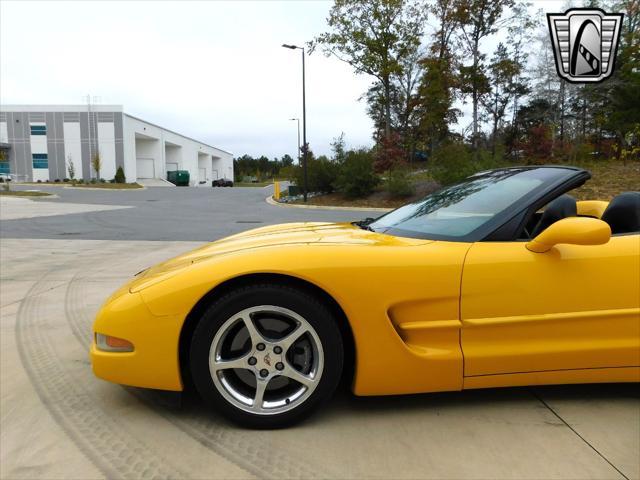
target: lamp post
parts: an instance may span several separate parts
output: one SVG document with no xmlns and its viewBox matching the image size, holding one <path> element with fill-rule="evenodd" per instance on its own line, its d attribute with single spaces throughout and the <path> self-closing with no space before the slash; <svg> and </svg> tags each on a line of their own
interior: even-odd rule
<svg viewBox="0 0 640 480">
<path fill-rule="evenodd" d="M 298 118 L 291 118 L 288 120 L 293 121 L 297 121 L 297 151 L 298 165 L 300 165 L 301 156 L 300 149 L 300 119 Z"/>
<path fill-rule="evenodd" d="M 304 202 L 307 202 L 308 187 L 307 189 L 308 182 L 307 169 L 307 152 L 308 148 L 306 138 L 306 107 L 305 84 L 305 51 L 303 47 L 299 47 L 295 45 L 283 44 L 282 47 L 294 50 L 297 49 L 301 50 L 302 58 L 302 89 L 303 111 L 303 175 L 304 181 L 303 192 Z"/>
</svg>

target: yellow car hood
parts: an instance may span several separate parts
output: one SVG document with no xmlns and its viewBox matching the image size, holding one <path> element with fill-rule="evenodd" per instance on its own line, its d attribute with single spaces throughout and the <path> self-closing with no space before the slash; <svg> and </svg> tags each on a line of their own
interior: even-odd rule
<svg viewBox="0 0 640 480">
<path fill-rule="evenodd" d="M 130 291 L 137 291 L 156 281 L 150 282 L 151 278 L 161 276 L 215 256 L 260 248 L 288 245 L 310 244 L 375 245 L 405 245 L 430 243 L 428 240 L 417 240 L 386 235 L 362 229 L 349 223 L 333 223 L 309 222 L 282 224 L 263 227 L 236 234 L 205 245 L 194 250 L 154 266 L 140 273 L 130 286 Z"/>
</svg>

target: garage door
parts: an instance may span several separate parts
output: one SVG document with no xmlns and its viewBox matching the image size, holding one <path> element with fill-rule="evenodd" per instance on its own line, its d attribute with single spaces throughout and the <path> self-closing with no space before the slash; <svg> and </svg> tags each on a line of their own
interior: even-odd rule
<svg viewBox="0 0 640 480">
<path fill-rule="evenodd" d="M 137 170 L 137 178 L 148 179 L 155 178 L 154 159 L 150 158 L 136 158 Z"/>
<path fill-rule="evenodd" d="M 206 168 L 199 168 L 199 179 L 197 179 L 201 182 L 206 181 Z"/>
<path fill-rule="evenodd" d="M 167 162 L 166 165 L 166 171 L 174 171 L 178 170 L 178 163 L 171 162 Z"/>
</svg>

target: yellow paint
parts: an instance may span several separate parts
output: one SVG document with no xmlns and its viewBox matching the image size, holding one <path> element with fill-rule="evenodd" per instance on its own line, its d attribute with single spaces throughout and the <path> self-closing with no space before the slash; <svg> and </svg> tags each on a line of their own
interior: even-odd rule
<svg viewBox="0 0 640 480">
<path fill-rule="evenodd" d="M 462 343 L 465 360 L 465 376 L 556 370 L 640 366 L 640 235 L 613 236 L 605 245 L 589 246 L 560 244 L 545 253 L 532 253 L 520 242 L 474 243 L 466 257 L 461 299 Z"/>
<path fill-rule="evenodd" d="M 577 214 L 581 216 L 589 216 L 597 218 L 601 218 L 609 203 L 605 201 L 591 200 L 577 201 Z"/>
<path fill-rule="evenodd" d="M 274 192 L 273 196 L 275 200 L 279 200 L 281 195 L 280 182 L 278 181 L 274 181 Z"/>
<path fill-rule="evenodd" d="M 609 383 L 640 382 L 640 367 L 622 367 L 618 368 L 585 369 L 567 370 L 506 374 L 464 377 L 464 389 L 522 386 L 535 385 L 568 384 L 595 383 Z"/>
<path fill-rule="evenodd" d="M 133 353 L 106 353 L 90 348 L 95 375 L 119 383 L 157 389 L 182 390 L 177 346 L 184 320 L 199 299 L 222 283 L 239 276 L 261 273 L 283 274 L 312 283 L 332 296 L 344 311 L 352 329 L 356 346 L 356 369 L 353 389 L 357 395 L 379 395 L 478 388 L 484 384 L 519 384 L 524 381 L 559 383 L 579 378 L 621 378 L 620 367 L 640 367 L 640 316 L 639 260 L 640 240 L 638 235 L 612 237 L 605 245 L 589 246 L 557 244 L 544 253 L 530 252 L 523 242 L 462 243 L 401 238 L 363 230 L 349 224 L 299 223 L 258 228 L 214 242 L 146 270 L 114 294 L 98 313 L 93 331 L 125 339 L 136 345 Z M 521 376 L 535 371 L 558 371 L 552 375 Z M 592 369 L 578 375 L 575 369 Z"/>
<path fill-rule="evenodd" d="M 554 246 L 560 244 L 587 245 L 601 245 L 607 243 L 611 236 L 611 229 L 607 223 L 598 219 L 583 217 L 571 217 L 557 221 L 547 228 L 534 239 L 526 244 L 527 249 L 533 252 L 542 253 L 549 251 Z"/>
</svg>

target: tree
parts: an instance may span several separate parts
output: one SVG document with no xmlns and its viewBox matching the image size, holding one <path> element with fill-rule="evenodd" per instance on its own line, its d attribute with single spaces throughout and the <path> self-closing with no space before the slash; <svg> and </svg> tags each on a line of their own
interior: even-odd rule
<svg viewBox="0 0 640 480">
<path fill-rule="evenodd" d="M 515 61 L 511 59 L 504 44 L 499 43 L 488 70 L 490 74 L 488 78 L 490 86 L 490 93 L 482 99 L 482 104 L 490 115 L 492 123 L 492 158 L 495 158 L 498 127 L 506 113 L 506 109 L 511 100 L 512 94 L 522 86 L 515 82 L 521 71 L 521 66 Z"/>
<path fill-rule="evenodd" d="M 525 76 L 525 70 L 528 63 L 528 47 L 531 43 L 533 39 L 533 32 L 536 25 L 534 18 L 529 11 L 531 4 L 525 0 L 517 2 L 513 7 L 512 12 L 511 21 L 507 28 L 508 35 L 507 40 L 511 52 L 511 57 L 515 63 L 520 67 L 519 71 L 512 80 L 514 87 L 511 92 L 512 102 L 512 116 L 510 129 L 512 138 L 517 138 L 518 133 L 517 129 L 518 123 L 517 118 L 517 114 L 521 98 L 530 93 L 529 78 Z M 538 18 L 544 18 L 543 12 L 538 12 Z M 517 160 L 517 150 L 513 150 L 509 153 L 516 153 Z"/>
<path fill-rule="evenodd" d="M 543 163 L 547 161 L 551 155 L 553 144 L 551 136 L 551 126 L 542 123 L 538 125 L 531 127 L 528 132 L 527 141 L 522 145 L 529 163 Z"/>
<path fill-rule="evenodd" d="M 423 58 L 424 72 L 419 89 L 420 121 L 419 128 L 423 139 L 428 146 L 428 150 L 432 153 L 435 149 L 450 133 L 450 125 L 457 123 L 458 118 L 461 114 L 460 110 L 452 107 L 456 96 L 454 87 L 457 83 L 457 79 L 453 71 L 451 59 L 446 58 L 440 59 L 434 56 Z"/>
<path fill-rule="evenodd" d="M 473 133 L 472 142 L 476 159 L 478 155 L 479 121 L 479 107 L 482 95 L 486 94 L 488 90 L 488 84 L 484 66 L 484 56 L 480 51 L 481 41 L 488 36 L 494 34 L 502 24 L 501 19 L 504 9 L 513 7 L 515 0 L 457 0 L 457 13 L 460 25 L 460 37 L 465 50 L 472 58 L 472 64 L 461 67 L 461 75 L 465 88 L 464 93 L 471 94 L 473 111 L 472 129 Z"/>
<path fill-rule="evenodd" d="M 418 100 L 419 132 L 432 155 L 437 144 L 441 143 L 449 134 L 449 125 L 456 123 L 461 112 L 453 107 L 457 82 L 455 71 L 458 58 L 452 48 L 454 33 L 459 26 L 459 17 L 457 13 L 457 0 L 436 0 L 430 7 L 430 13 L 435 16 L 438 28 L 432 36 L 433 41 L 426 56 L 422 58 L 422 75 L 418 89 Z"/>
<path fill-rule="evenodd" d="M 619 2 L 613 7 L 614 11 L 625 11 L 626 14 L 622 24 L 620 44 L 616 61 L 616 69 L 610 81 L 605 83 L 611 84 L 610 96 L 605 109 L 605 127 L 615 135 L 620 148 L 627 144 L 626 137 L 640 129 L 640 68 L 637 67 L 640 63 L 640 3 L 636 0 L 625 0 Z"/>
<path fill-rule="evenodd" d="M 96 152 L 92 158 L 91 160 L 91 164 L 93 168 L 96 173 L 96 179 L 100 181 L 100 173 L 102 166 L 102 161 L 101 156 L 99 152 Z"/>
<path fill-rule="evenodd" d="M 280 161 L 280 168 L 285 168 L 290 166 L 293 165 L 294 161 L 292 157 L 288 154 L 284 154 Z"/>
<path fill-rule="evenodd" d="M 402 74 L 402 60 L 415 52 L 419 49 L 426 9 L 415 0 L 371 0 L 364 2 L 360 0 L 336 0 L 330 11 L 327 21 L 330 30 L 318 36 L 309 44 L 311 53 L 319 46 L 327 56 L 334 56 L 350 65 L 358 72 L 373 76 L 380 83 L 384 113 L 384 129 L 386 137 L 391 134 L 392 85 L 392 76 Z"/>
<path fill-rule="evenodd" d="M 334 138 L 331 144 L 331 149 L 333 153 L 333 160 L 338 163 L 342 163 L 344 160 L 346 152 L 345 151 L 345 135 L 343 131 L 338 137 Z"/>
<path fill-rule="evenodd" d="M 383 137 L 374 150 L 374 167 L 376 172 L 381 173 L 393 169 L 406 166 L 406 159 L 405 150 L 402 148 L 400 135 L 394 132 L 391 135 Z"/>
<path fill-rule="evenodd" d="M 364 197 L 370 194 L 379 182 L 379 178 L 375 173 L 373 167 L 373 159 L 371 153 L 363 149 L 358 150 L 352 150 L 346 153 L 344 162 L 341 166 L 337 178 L 335 182 L 336 188 L 346 196 L 352 198 Z"/>
<path fill-rule="evenodd" d="M 116 172 L 114 179 L 115 183 L 125 183 L 126 179 L 123 168 L 122 166 L 119 166 Z"/>
<path fill-rule="evenodd" d="M 307 156 L 307 184 L 309 192 L 316 192 L 329 193 L 334 190 L 334 186 L 338 173 L 339 165 L 323 155 L 316 158 L 310 149 Z M 300 187 L 304 186 L 304 172 L 302 166 L 297 165 L 293 172 L 296 185 Z"/>
<path fill-rule="evenodd" d="M 67 171 L 70 179 L 73 180 L 75 179 L 75 166 L 73 161 L 71 155 L 68 155 L 67 160 Z"/>
</svg>

